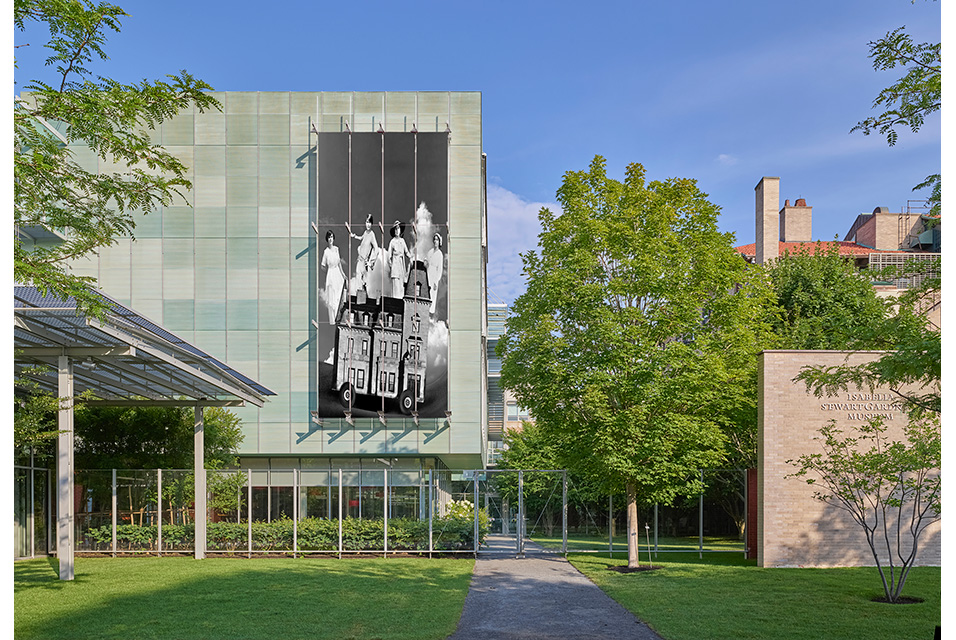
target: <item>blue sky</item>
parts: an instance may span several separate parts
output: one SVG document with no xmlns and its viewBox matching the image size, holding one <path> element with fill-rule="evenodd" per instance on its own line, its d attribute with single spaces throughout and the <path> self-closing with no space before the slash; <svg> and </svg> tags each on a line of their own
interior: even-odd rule
<svg viewBox="0 0 956 640">
<path fill-rule="evenodd" d="M 848 133 L 854 124 L 869 115 L 872 99 L 901 73 L 872 71 L 866 43 L 903 24 L 918 41 L 940 40 L 940 3 L 923 0 L 802 0 L 798 2 L 698 1 L 483 2 L 213 2 L 169 0 L 164 2 L 119 2 L 130 15 L 106 47 L 111 59 L 94 70 L 121 81 L 152 79 L 183 68 L 220 90 L 480 90 L 483 95 L 483 144 L 489 171 L 489 284 L 496 297 L 511 302 L 523 289 L 519 254 L 536 246 L 538 208 L 551 205 L 564 171 L 584 169 L 596 153 L 606 157 L 611 174 L 620 177 L 627 162 L 644 163 L 650 178 L 691 177 L 722 208 L 721 229 L 735 232 L 739 245 L 754 241 L 754 187 L 764 175 L 781 177 L 781 200 L 803 197 L 814 210 L 814 238 L 843 237 L 856 215 L 882 205 L 897 211 L 919 195 L 910 188 L 940 168 L 941 130 L 939 114 L 930 117 L 919 135 L 903 133 L 893 149 L 881 137 Z M 17 49 L 18 78 L 34 77 L 40 46 Z M 16 44 L 31 40 L 17 34 Z"/>
</svg>

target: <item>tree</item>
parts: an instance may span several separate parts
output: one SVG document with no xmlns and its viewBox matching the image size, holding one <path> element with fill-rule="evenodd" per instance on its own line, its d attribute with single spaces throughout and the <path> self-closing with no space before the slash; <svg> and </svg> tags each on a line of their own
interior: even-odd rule
<svg viewBox="0 0 956 640">
<path fill-rule="evenodd" d="M 813 350 L 882 349 L 895 346 L 894 336 L 887 332 L 888 306 L 875 292 L 872 278 L 857 269 L 849 258 L 840 256 L 835 245 L 825 249 L 818 242 L 815 251 L 804 250 L 785 254 L 768 265 L 767 270 L 776 300 L 773 328 L 778 340 L 777 348 Z"/>
<path fill-rule="evenodd" d="M 877 419 L 858 427 L 856 435 L 846 435 L 836 427 L 834 421 L 820 430 L 823 452 L 804 455 L 788 462 L 798 467 L 798 471 L 789 477 L 806 478 L 806 482 L 815 488 L 814 498 L 848 512 L 854 522 L 862 528 L 881 578 L 886 600 L 892 603 L 898 602 L 910 570 L 917 558 L 920 539 L 928 527 L 941 518 L 941 432 L 938 415 L 911 422 L 905 429 L 905 441 L 891 441 L 881 420 Z"/>
<path fill-rule="evenodd" d="M 501 381 L 533 415 L 554 443 L 562 464 L 613 491 L 625 490 L 628 514 L 629 566 L 637 566 L 637 504 L 670 504 L 679 495 L 698 495 L 702 490 L 698 470 L 721 464 L 727 439 L 721 426 L 753 391 L 737 387 L 750 374 L 766 325 L 762 316 L 767 300 L 767 288 L 732 247 L 732 235 L 717 231 L 718 208 L 706 200 L 693 180 L 675 179 L 647 182 L 641 164 L 628 165 L 623 182 L 608 178 L 604 159 L 597 155 L 587 171 L 567 172 L 556 196 L 564 211 L 559 216 L 544 208 L 540 213 L 539 250 L 522 255 L 528 290 L 516 300 L 498 351 L 503 360 Z"/>
<path fill-rule="evenodd" d="M 816 396 L 831 395 L 852 388 L 866 388 L 872 392 L 878 388 L 888 388 L 897 395 L 912 419 L 918 419 L 927 414 L 939 416 L 941 409 L 941 329 L 926 319 L 925 312 L 941 300 L 940 259 L 927 262 L 914 260 L 897 267 L 892 267 L 878 277 L 892 280 L 905 279 L 917 282 L 917 286 L 908 288 L 890 301 L 894 311 L 886 317 L 882 324 L 882 334 L 890 339 L 883 347 L 887 351 L 875 360 L 859 365 L 818 366 L 805 368 L 798 376 Z"/>
<path fill-rule="evenodd" d="M 885 136 L 889 146 L 894 146 L 898 139 L 897 127 L 909 128 L 914 134 L 922 127 L 925 117 L 941 109 L 941 43 L 914 43 L 912 37 L 901 27 L 887 33 L 883 38 L 869 43 L 870 51 L 869 56 L 873 61 L 873 68 L 877 71 L 891 70 L 898 66 L 907 70 L 904 76 L 878 94 L 872 105 L 874 109 L 886 108 L 883 112 L 858 122 L 850 131 L 862 131 L 865 136 L 875 132 Z M 941 194 L 941 174 L 932 174 L 913 189 L 931 188 L 930 204 L 931 208 L 930 215 L 940 216 Z"/>
<path fill-rule="evenodd" d="M 554 443 L 544 429 L 534 421 L 523 422 L 523 428 L 507 430 L 504 435 L 505 448 L 497 465 L 498 470 L 554 470 L 563 468 Z M 535 525 L 539 520 L 549 538 L 561 517 L 562 476 L 554 473 L 526 473 L 523 477 L 523 502 L 526 513 L 535 514 Z M 579 505 L 606 497 L 598 492 L 593 484 L 575 473 L 568 473 L 568 503 Z M 518 505 L 518 478 L 516 473 L 493 473 L 490 477 L 497 493 L 513 505 Z"/>
<path fill-rule="evenodd" d="M 29 81 L 14 101 L 14 281 L 35 286 L 43 292 L 76 299 L 80 307 L 97 313 L 102 310 L 102 300 L 88 290 L 94 279 L 70 274 L 68 262 L 114 243 L 118 237 L 133 234 L 136 213 L 147 213 L 190 188 L 184 163 L 150 140 L 150 134 L 161 122 L 193 104 L 199 111 L 220 106 L 206 91 L 212 87 L 183 71 L 162 81 L 125 84 L 93 74 L 88 67 L 94 59 L 108 59 L 104 49 L 108 32 L 119 32 L 124 12 L 119 6 L 88 0 L 14 0 L 14 25 L 22 33 L 30 23 L 45 24 L 49 30 L 47 68 L 54 70 L 52 77 Z M 101 160 L 119 168 L 112 172 L 88 170 L 70 146 L 85 146 Z M 60 233 L 65 239 L 56 243 L 28 242 L 25 234 L 36 227 Z"/>
<path fill-rule="evenodd" d="M 75 462 L 77 468 L 166 469 L 188 469 L 193 467 L 194 431 L 194 413 L 192 407 L 127 407 L 93 406 L 79 404 L 75 410 Z M 240 419 L 228 410 L 220 407 L 208 407 L 204 410 L 204 456 L 206 468 L 215 469 L 236 465 L 236 452 L 243 439 Z"/>
</svg>

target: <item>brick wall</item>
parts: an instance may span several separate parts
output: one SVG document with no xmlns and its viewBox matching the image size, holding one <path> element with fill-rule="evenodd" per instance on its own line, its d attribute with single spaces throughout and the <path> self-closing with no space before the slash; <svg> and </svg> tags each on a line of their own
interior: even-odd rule
<svg viewBox="0 0 956 640">
<path fill-rule="evenodd" d="M 761 354 L 759 377 L 758 454 L 757 489 L 758 508 L 757 527 L 757 557 L 759 567 L 785 567 L 872 566 L 874 562 L 862 528 L 851 520 L 847 513 L 813 498 L 813 488 L 803 479 L 785 477 L 796 471 L 796 467 L 786 462 L 807 453 L 822 452 L 821 444 L 815 440 L 819 429 L 833 418 L 841 428 L 863 424 L 866 419 L 859 414 L 888 413 L 885 423 L 892 438 L 901 437 L 906 418 L 903 413 L 887 406 L 893 401 L 890 390 L 876 390 L 873 397 L 862 398 L 850 394 L 865 392 L 855 390 L 830 398 L 817 398 L 807 391 L 804 383 L 792 381 L 805 365 L 823 365 L 858 364 L 878 357 L 878 352 L 856 353 L 829 351 L 767 351 Z M 918 564 L 939 566 L 941 541 L 939 522 L 935 523 L 921 537 Z"/>
</svg>

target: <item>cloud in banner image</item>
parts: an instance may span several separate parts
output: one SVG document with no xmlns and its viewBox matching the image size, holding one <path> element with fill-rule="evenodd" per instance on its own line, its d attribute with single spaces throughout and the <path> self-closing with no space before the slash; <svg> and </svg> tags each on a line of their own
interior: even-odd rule
<svg viewBox="0 0 956 640">
<path fill-rule="evenodd" d="M 428 339 L 428 356 L 427 365 L 429 370 L 444 369 L 447 365 L 448 343 L 448 329 L 447 324 L 443 321 L 437 321 L 430 324 Z"/>
<path fill-rule="evenodd" d="M 536 248 L 538 236 L 541 230 L 537 214 L 544 206 L 557 215 L 561 212 L 561 208 L 556 202 L 532 202 L 498 185 L 488 184 L 489 261 L 487 267 L 489 288 L 497 296 L 510 303 L 525 290 L 520 254 Z"/>
</svg>

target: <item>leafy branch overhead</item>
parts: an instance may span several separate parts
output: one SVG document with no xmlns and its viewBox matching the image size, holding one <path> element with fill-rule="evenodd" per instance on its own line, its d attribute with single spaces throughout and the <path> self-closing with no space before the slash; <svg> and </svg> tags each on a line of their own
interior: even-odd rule
<svg viewBox="0 0 956 640">
<path fill-rule="evenodd" d="M 878 115 L 867 118 L 857 123 L 850 131 L 860 131 L 865 135 L 876 133 L 885 136 L 889 146 L 894 146 L 898 140 L 898 127 L 908 128 L 915 134 L 923 126 L 925 117 L 941 110 L 941 43 L 915 43 L 910 35 L 905 32 L 903 26 L 885 34 L 882 39 L 869 43 L 871 57 L 875 71 L 885 71 L 901 67 L 907 72 L 896 82 L 879 93 L 872 105 L 872 109 L 886 109 Z M 930 187 L 930 215 L 939 217 L 941 209 L 941 174 L 931 174 L 915 187 L 914 191 Z"/>
<path fill-rule="evenodd" d="M 872 105 L 874 109 L 887 108 L 880 114 L 861 121 L 850 131 L 861 131 L 866 135 L 875 132 L 885 136 L 890 147 L 895 145 L 898 139 L 897 127 L 906 127 L 915 133 L 922 127 L 925 117 L 940 110 L 941 104 L 941 64 L 940 43 L 914 43 L 912 37 L 901 27 L 888 33 L 880 40 L 869 43 L 873 68 L 878 71 L 892 70 L 898 66 L 908 69 L 906 74 L 895 83 L 880 92 Z"/>
<path fill-rule="evenodd" d="M 14 25 L 22 32 L 34 22 L 49 27 L 47 69 L 53 70 L 50 77 L 34 79 L 22 86 L 14 100 L 14 223 L 15 227 L 14 274 L 16 281 L 36 285 L 42 292 L 75 297 L 83 308 L 98 310 L 97 298 L 86 291 L 93 279 L 72 274 L 67 263 L 115 243 L 118 237 L 132 236 L 138 215 L 172 203 L 191 188 L 184 162 L 153 142 L 158 126 L 168 118 L 194 107 L 200 112 L 220 105 L 208 92 L 211 86 L 183 71 L 160 80 L 125 84 L 93 74 L 90 68 L 95 60 L 108 60 L 104 47 L 109 33 L 119 31 L 125 13 L 119 6 L 87 0 L 17 0 L 14 5 Z"/>
</svg>

